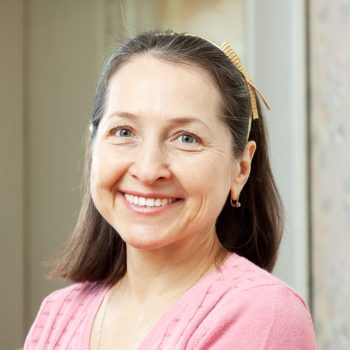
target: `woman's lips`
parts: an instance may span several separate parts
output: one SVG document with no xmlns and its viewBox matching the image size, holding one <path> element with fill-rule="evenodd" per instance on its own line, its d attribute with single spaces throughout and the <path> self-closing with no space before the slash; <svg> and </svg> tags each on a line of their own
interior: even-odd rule
<svg viewBox="0 0 350 350">
<path fill-rule="evenodd" d="M 138 196 L 130 194 L 125 193 L 124 195 L 127 201 L 132 204 L 136 206 L 145 207 L 162 207 L 172 203 L 176 201 L 176 198 L 170 198 L 150 197 Z"/>
<path fill-rule="evenodd" d="M 180 198 L 156 194 L 141 194 L 143 195 L 132 193 L 127 193 L 121 192 L 122 197 L 128 208 L 129 208 L 137 212 L 144 213 L 158 213 L 168 208 L 180 200 Z"/>
</svg>

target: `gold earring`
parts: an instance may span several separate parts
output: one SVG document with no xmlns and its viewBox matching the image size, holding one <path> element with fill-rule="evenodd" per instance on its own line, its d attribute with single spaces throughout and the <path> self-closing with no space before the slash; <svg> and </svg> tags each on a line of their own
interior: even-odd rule
<svg viewBox="0 0 350 350">
<path fill-rule="evenodd" d="M 236 200 L 231 197 L 230 200 L 231 206 L 234 208 L 240 208 L 241 206 L 241 202 L 240 204 L 239 199 L 236 199 Z"/>
</svg>

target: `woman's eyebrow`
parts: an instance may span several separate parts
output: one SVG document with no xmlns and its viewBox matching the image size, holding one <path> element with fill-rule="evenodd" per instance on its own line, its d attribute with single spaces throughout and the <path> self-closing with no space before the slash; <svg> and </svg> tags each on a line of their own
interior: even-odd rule
<svg viewBox="0 0 350 350">
<path fill-rule="evenodd" d="M 166 121 L 170 126 L 184 125 L 193 124 L 197 124 L 197 123 L 203 126 L 210 131 L 209 127 L 199 118 L 191 116 L 183 116 L 179 117 L 175 117 L 167 118 Z M 120 118 L 132 120 L 136 120 L 141 118 L 141 116 L 129 112 L 117 111 L 108 116 L 107 119 L 116 118 Z"/>
<path fill-rule="evenodd" d="M 107 119 L 120 118 L 128 119 L 133 120 L 135 120 L 139 118 L 140 117 L 136 115 L 128 112 L 117 111 L 107 116 Z"/>
<path fill-rule="evenodd" d="M 207 124 L 200 119 L 195 117 L 188 116 L 184 116 L 186 117 L 176 117 L 167 119 L 167 123 L 171 126 L 179 126 L 193 124 L 199 124 L 205 128 L 209 131 L 210 131 L 210 129 Z"/>
</svg>

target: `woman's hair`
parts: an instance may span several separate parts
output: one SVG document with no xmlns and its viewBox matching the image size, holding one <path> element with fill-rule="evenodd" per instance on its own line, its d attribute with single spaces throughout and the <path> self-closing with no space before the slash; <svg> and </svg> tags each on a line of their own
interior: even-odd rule
<svg viewBox="0 0 350 350">
<path fill-rule="evenodd" d="M 283 228 L 283 211 L 281 201 L 272 174 L 269 159 L 266 130 L 263 115 L 258 101 L 259 118 L 253 121 L 249 135 L 250 102 L 246 82 L 223 51 L 205 39 L 191 35 L 168 32 L 151 31 L 139 34 L 115 50 L 109 59 L 101 75 L 96 94 L 91 122 L 92 128 L 88 141 L 83 189 L 83 202 L 76 226 L 70 238 L 58 253 L 54 261 L 54 267 L 48 276 L 55 277 L 62 277 L 76 282 L 91 281 L 109 284 L 116 283 L 126 273 L 126 245 L 114 228 L 108 224 L 95 207 L 90 193 L 91 149 L 99 124 L 104 113 L 106 97 L 110 80 L 114 73 L 125 63 L 137 55 L 150 54 L 157 58 L 177 63 L 193 64 L 203 68 L 212 75 L 222 96 L 222 102 L 220 114 L 231 132 L 233 143 L 233 154 L 238 158 L 242 153 L 249 139 L 256 141 L 257 147 L 252 163 L 250 176 L 240 195 L 242 205 L 239 209 L 231 207 L 229 195 L 216 223 L 216 231 L 221 244 L 229 251 L 245 257 L 262 268 L 271 271 L 275 263 Z"/>
</svg>

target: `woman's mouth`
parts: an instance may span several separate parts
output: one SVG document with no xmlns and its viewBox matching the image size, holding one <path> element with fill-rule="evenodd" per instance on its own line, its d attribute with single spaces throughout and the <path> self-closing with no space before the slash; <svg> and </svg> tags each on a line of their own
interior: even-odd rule
<svg viewBox="0 0 350 350">
<path fill-rule="evenodd" d="M 130 194 L 124 193 L 125 199 L 131 204 L 138 207 L 143 208 L 163 207 L 175 202 L 178 198 L 160 198 L 154 197 L 154 198 L 138 196 Z"/>
</svg>

